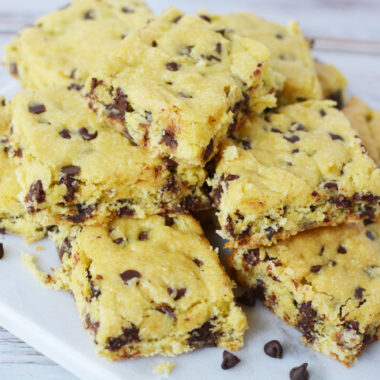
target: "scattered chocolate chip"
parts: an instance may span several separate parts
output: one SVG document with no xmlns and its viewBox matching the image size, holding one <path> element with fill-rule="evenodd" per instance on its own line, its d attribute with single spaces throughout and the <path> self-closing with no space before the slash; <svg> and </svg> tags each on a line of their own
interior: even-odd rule
<svg viewBox="0 0 380 380">
<path fill-rule="evenodd" d="M 147 231 L 143 231 L 139 234 L 138 239 L 138 240 L 142 241 L 146 241 L 148 238 L 148 233 Z"/>
<path fill-rule="evenodd" d="M 225 350 L 223 353 L 223 360 L 221 366 L 221 367 L 223 370 L 227 370 L 232 368 L 238 364 L 241 360 L 235 355 Z"/>
<path fill-rule="evenodd" d="M 79 181 L 76 179 L 68 175 L 66 175 L 60 179 L 60 183 L 65 185 L 67 188 L 67 194 L 63 196 L 66 202 L 70 202 L 74 200 L 76 191 L 78 190 L 79 186 Z"/>
<path fill-rule="evenodd" d="M 71 139 L 71 135 L 69 130 L 65 128 L 66 129 L 62 129 L 59 133 L 59 135 L 63 138 L 67 139 Z"/>
<path fill-rule="evenodd" d="M 209 16 L 205 15 L 199 15 L 199 17 L 208 22 L 211 22 L 211 18 Z"/>
<path fill-rule="evenodd" d="M 251 142 L 248 140 L 242 140 L 242 146 L 244 150 L 248 150 L 251 149 Z"/>
<path fill-rule="evenodd" d="M 97 332 L 97 331 L 100 325 L 100 323 L 99 321 L 95 322 L 92 322 L 91 319 L 90 314 L 87 314 L 85 320 L 85 324 L 86 322 L 85 328 L 88 329 L 92 330 L 95 334 L 96 336 Z"/>
<path fill-rule="evenodd" d="M 283 34 L 279 33 L 277 33 L 276 36 L 277 39 L 283 39 L 284 38 Z"/>
<path fill-rule="evenodd" d="M 243 256 L 243 260 L 248 264 L 252 266 L 256 266 L 260 261 L 260 250 L 259 248 L 255 248 L 253 249 L 249 249 Z"/>
<path fill-rule="evenodd" d="M 87 219 L 91 217 L 96 208 L 96 205 L 90 205 L 86 207 L 82 207 L 84 206 L 80 204 L 76 205 L 76 206 L 78 213 L 73 215 L 68 216 L 68 219 L 74 223 L 82 223 Z"/>
<path fill-rule="evenodd" d="M 249 288 L 251 289 L 246 290 L 242 295 L 236 298 L 236 301 L 240 304 L 250 307 L 254 307 L 256 302 L 256 294 L 254 289 L 253 288 Z"/>
<path fill-rule="evenodd" d="M 186 292 L 186 288 L 184 288 L 174 289 L 169 287 L 167 290 L 168 294 L 173 297 L 174 300 L 176 301 L 180 299 L 184 296 Z"/>
<path fill-rule="evenodd" d="M 40 180 L 36 180 L 38 181 L 33 182 L 29 190 L 26 201 L 28 202 L 32 202 L 36 201 L 38 203 L 42 203 L 45 201 L 46 195 L 45 190 L 44 192 L 42 181 Z"/>
<path fill-rule="evenodd" d="M 178 51 L 178 54 L 184 56 L 190 56 L 191 52 L 194 47 L 189 45 L 190 46 L 186 46 L 182 48 Z"/>
<path fill-rule="evenodd" d="M 82 84 L 71 83 L 73 84 L 69 84 L 71 85 L 67 87 L 68 90 L 72 90 L 79 91 L 84 87 Z"/>
<path fill-rule="evenodd" d="M 336 183 L 332 182 L 328 182 L 324 184 L 324 187 L 325 189 L 337 191 L 338 189 L 338 185 Z"/>
<path fill-rule="evenodd" d="M 363 293 L 365 290 L 364 288 L 358 287 L 355 290 L 355 298 L 361 300 L 363 297 Z"/>
<path fill-rule="evenodd" d="M 342 254 L 346 254 L 347 252 L 347 250 L 341 245 L 340 244 L 337 250 L 338 253 Z"/>
<path fill-rule="evenodd" d="M 127 284 L 128 286 L 128 281 L 134 278 L 141 278 L 141 274 L 137 271 L 132 269 L 131 270 L 127 270 L 122 273 L 119 275 L 122 280 L 126 286 Z"/>
<path fill-rule="evenodd" d="M 205 162 L 208 161 L 208 160 L 212 154 L 214 149 L 214 142 L 212 138 L 209 143 L 205 149 L 203 153 L 203 159 Z"/>
<path fill-rule="evenodd" d="M 130 328 L 125 328 L 123 329 L 123 333 L 120 337 L 112 338 L 112 337 L 108 339 L 108 344 L 106 348 L 110 351 L 117 351 L 122 347 L 131 343 L 140 341 L 139 334 L 139 330 L 133 323 Z"/>
<path fill-rule="evenodd" d="M 297 135 L 294 135 L 290 136 L 283 136 L 284 139 L 292 143 L 294 143 L 300 140 L 298 136 Z"/>
<path fill-rule="evenodd" d="M 157 47 L 158 46 L 157 41 L 153 40 L 151 44 L 152 47 Z"/>
<path fill-rule="evenodd" d="M 98 298 L 101 294 L 102 293 L 101 290 L 97 289 L 92 279 L 90 277 L 89 284 L 90 284 L 91 298 Z"/>
<path fill-rule="evenodd" d="M 170 226 L 174 225 L 174 218 L 171 217 L 166 214 L 164 215 L 164 219 L 165 221 L 164 222 L 165 226 L 172 227 Z"/>
<path fill-rule="evenodd" d="M 291 380 L 308 380 L 309 378 L 309 374 L 307 370 L 308 363 L 305 363 L 298 367 L 295 367 L 291 370 L 289 375 Z"/>
<path fill-rule="evenodd" d="M 321 116 L 322 117 L 326 116 L 326 114 L 325 110 L 322 109 L 319 111 Z"/>
<path fill-rule="evenodd" d="M 134 13 L 134 10 L 131 8 L 124 6 L 126 7 L 122 7 L 121 11 L 124 13 Z"/>
<path fill-rule="evenodd" d="M 127 200 L 120 200 L 117 202 L 123 205 L 123 206 L 119 208 L 117 212 L 117 216 L 130 216 L 134 215 L 135 211 L 134 210 L 131 206 L 132 206 L 131 202 Z"/>
<path fill-rule="evenodd" d="M 174 20 L 173 18 L 172 23 L 178 23 L 178 22 L 182 17 L 182 15 L 177 16 Z"/>
<path fill-rule="evenodd" d="M 93 10 L 91 10 L 87 11 L 83 16 L 83 19 L 87 20 L 91 20 L 95 18 L 95 15 Z"/>
<path fill-rule="evenodd" d="M 222 52 L 222 45 L 219 41 L 216 45 L 216 50 L 218 54 L 221 54 Z"/>
<path fill-rule="evenodd" d="M 69 166 L 62 167 L 61 170 L 62 173 L 70 176 L 74 176 L 79 174 L 81 170 L 80 167 L 76 166 L 69 165 Z"/>
<path fill-rule="evenodd" d="M 374 223 L 374 221 L 370 219 L 367 219 L 363 220 L 363 223 L 365 226 L 370 225 Z"/>
<path fill-rule="evenodd" d="M 200 260 L 196 258 L 192 260 L 194 261 L 193 262 L 199 267 L 201 267 L 203 264 L 204 263 Z"/>
<path fill-rule="evenodd" d="M 376 239 L 376 237 L 372 231 L 368 230 L 366 232 L 366 237 L 373 241 L 377 240 Z"/>
<path fill-rule="evenodd" d="M 122 237 L 118 238 L 117 238 L 112 241 L 116 244 L 121 244 L 125 239 Z"/>
<path fill-rule="evenodd" d="M 91 134 L 88 130 L 87 128 L 83 127 L 78 130 L 78 131 L 80 135 L 83 139 L 83 140 L 88 141 L 92 140 L 96 138 L 98 134 L 98 133 L 96 130 L 95 132 Z"/>
<path fill-rule="evenodd" d="M 299 153 L 299 149 L 293 149 L 291 152 L 291 154 Z"/>
<path fill-rule="evenodd" d="M 19 148 L 13 152 L 14 157 L 17 157 L 22 158 L 23 156 L 22 150 L 23 149 Z"/>
<path fill-rule="evenodd" d="M 174 62 L 169 62 L 166 64 L 166 68 L 170 71 L 178 71 L 180 67 L 180 65 L 178 63 Z"/>
<path fill-rule="evenodd" d="M 268 240 L 271 240 L 274 235 L 275 235 L 277 231 L 272 227 L 270 226 L 265 229 L 265 232 L 267 232 L 266 237 L 267 235 Z"/>
<path fill-rule="evenodd" d="M 209 55 L 205 58 L 209 61 L 214 61 L 221 62 L 221 59 L 217 57 L 214 55 Z"/>
<path fill-rule="evenodd" d="M 162 133 L 161 143 L 163 143 L 173 150 L 177 149 L 178 143 L 174 136 L 174 133 L 168 130 L 164 130 L 163 135 Z"/>
<path fill-rule="evenodd" d="M 175 320 L 177 319 L 173 308 L 168 305 L 163 304 L 156 307 L 156 310 L 164 314 L 166 314 L 168 315 Z"/>
<path fill-rule="evenodd" d="M 328 95 L 328 99 L 336 101 L 337 105 L 336 104 L 336 108 L 341 110 L 343 107 L 344 106 L 343 101 L 343 95 L 341 90 L 336 91 Z"/>
<path fill-rule="evenodd" d="M 329 134 L 332 140 L 339 140 L 344 141 L 343 137 L 337 134 L 335 134 L 330 132 Z"/>
<path fill-rule="evenodd" d="M 11 75 L 15 77 L 18 77 L 18 69 L 17 64 L 12 62 L 9 67 Z"/>
<path fill-rule="evenodd" d="M 323 265 L 315 265 L 311 267 L 311 272 L 313 273 L 317 273 L 321 270 L 322 266 Z"/>
<path fill-rule="evenodd" d="M 4 256 L 4 248 L 3 243 L 0 243 L 0 258 L 1 260 Z"/>
<path fill-rule="evenodd" d="M 192 347 L 201 347 L 205 345 L 214 346 L 216 345 L 217 339 L 217 334 L 213 332 L 213 330 L 214 326 L 208 321 L 207 321 L 200 327 L 191 331 L 190 336 L 188 340 L 188 344 Z"/>
<path fill-rule="evenodd" d="M 264 352 L 269 356 L 273 358 L 279 358 L 281 359 L 283 354 L 283 350 L 282 346 L 278 340 L 274 340 L 270 341 L 264 345 Z"/>
<path fill-rule="evenodd" d="M 344 328 L 347 329 L 356 331 L 358 334 L 359 330 L 359 322 L 357 321 L 347 321 L 349 322 L 344 323 Z"/>
<path fill-rule="evenodd" d="M 31 113 L 36 114 L 40 114 L 46 111 L 46 109 L 45 105 L 41 104 L 30 104 L 28 107 L 28 111 Z"/>
<path fill-rule="evenodd" d="M 71 240 L 68 238 L 70 237 L 66 237 L 60 247 L 58 251 L 58 255 L 61 262 L 63 257 L 67 253 L 69 257 L 71 254 L 71 247 L 72 249 Z"/>
</svg>

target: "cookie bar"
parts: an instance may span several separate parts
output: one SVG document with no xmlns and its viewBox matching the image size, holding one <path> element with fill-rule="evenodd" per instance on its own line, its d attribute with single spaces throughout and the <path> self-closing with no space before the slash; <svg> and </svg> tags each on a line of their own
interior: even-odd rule
<svg viewBox="0 0 380 380">
<path fill-rule="evenodd" d="M 270 51 L 272 63 L 274 68 L 283 75 L 285 79 L 283 89 L 278 95 L 278 101 L 280 105 L 290 104 L 304 100 L 317 100 L 321 99 L 321 87 L 317 77 L 311 52 L 311 45 L 310 41 L 306 40 L 296 22 L 291 22 L 286 26 L 262 19 L 250 13 L 238 13 L 223 15 L 211 15 L 207 12 L 203 11 L 199 14 L 208 17 L 211 21 L 214 28 L 226 35 L 234 31 L 245 37 L 252 38 L 263 43 Z"/>
<path fill-rule="evenodd" d="M 214 205 L 219 209 L 218 219 L 222 227 L 221 236 L 231 241 L 226 245 L 230 247 L 271 245 L 301 231 L 321 226 L 332 226 L 362 218 L 373 220 L 379 212 L 380 192 L 380 170 L 368 156 L 362 143 L 343 114 L 333 107 L 334 103 L 330 101 L 309 101 L 284 107 L 262 117 L 253 115 L 234 135 L 223 152 L 214 177 L 210 184 L 213 188 Z"/>
<path fill-rule="evenodd" d="M 238 249 L 228 258 L 228 262 L 240 283 L 253 290 L 276 315 L 302 332 L 304 342 L 322 353 L 333 357 L 348 366 L 357 358 L 367 345 L 380 337 L 380 242 L 380 221 L 371 224 L 362 222 L 333 228 L 323 228 L 305 232 L 281 242 L 276 246 L 251 249 Z"/>
<path fill-rule="evenodd" d="M 380 111 L 374 111 L 367 105 L 357 97 L 352 97 L 343 109 L 343 112 L 350 121 L 352 126 L 357 132 L 362 140 L 371 158 L 380 166 L 380 138 L 379 134 L 380 128 Z"/>
<path fill-rule="evenodd" d="M 16 36 L 6 48 L 5 64 L 9 67 L 11 73 L 20 79 L 22 86 L 26 88 L 41 88 L 54 85 L 81 87 L 89 75 L 108 52 L 114 50 L 120 42 L 130 31 L 144 26 L 153 15 L 144 3 L 139 0 L 74 0 L 67 7 L 49 14 L 37 20 L 35 24 L 22 30 L 20 34 Z"/>
<path fill-rule="evenodd" d="M 67 234 L 61 230 L 58 235 L 52 234 L 52 238 L 59 243 L 59 253 L 63 266 L 55 272 L 54 278 L 60 279 L 63 288 L 69 288 L 73 294 L 83 324 L 94 341 L 98 354 L 110 360 L 118 360 L 159 354 L 171 356 L 190 351 L 205 345 L 218 346 L 233 350 L 239 349 L 243 344 L 243 334 L 247 327 L 247 321 L 241 309 L 235 304 L 230 281 L 220 263 L 217 255 L 203 235 L 201 227 L 191 216 L 178 215 L 149 217 L 145 219 L 118 218 L 105 227 L 88 226 L 75 228 Z"/>
<path fill-rule="evenodd" d="M 7 134 L 9 133 L 10 117 L 9 104 L 7 104 L 4 98 L 0 97 L 0 186 L 0 233 L 13 233 L 22 236 L 29 242 L 38 240 L 44 237 L 46 230 L 26 213 L 24 208 L 17 198 L 17 194 L 21 191 L 16 178 L 14 162 L 8 155 L 9 149 L 9 142 Z"/>
<path fill-rule="evenodd" d="M 135 144 L 150 148 L 159 154 L 175 158 L 190 165 L 202 165 L 213 157 L 222 139 L 230 133 L 250 109 L 260 112 L 266 108 L 276 106 L 276 89 L 282 85 L 279 74 L 273 71 L 269 63 L 269 50 L 259 42 L 233 34 L 226 36 L 213 30 L 212 25 L 205 18 L 184 14 L 174 8 L 170 8 L 146 27 L 131 33 L 123 40 L 120 46 L 91 77 L 86 86 L 86 91 L 89 98 L 89 106 Z"/>
<path fill-rule="evenodd" d="M 323 98 L 326 99 L 330 99 L 336 101 L 338 109 L 342 109 L 344 105 L 346 93 L 347 81 L 345 77 L 335 66 L 331 64 L 327 64 L 316 60 L 315 65 L 319 81 L 321 85 Z"/>
<path fill-rule="evenodd" d="M 77 91 L 64 88 L 47 88 L 42 90 L 24 92 L 16 95 L 12 103 L 12 134 L 10 138 L 13 149 L 18 152 L 16 174 L 21 187 L 20 199 L 30 214 L 34 216 L 45 226 L 57 224 L 63 221 L 92 224 L 105 222 L 112 215 L 140 216 L 170 211 L 185 212 L 202 207 L 207 201 L 200 189 L 205 179 L 205 171 L 200 167 L 187 168 L 170 158 L 157 158 L 143 148 L 135 146 L 126 138 L 122 137 L 119 133 L 100 121 Z"/>
</svg>

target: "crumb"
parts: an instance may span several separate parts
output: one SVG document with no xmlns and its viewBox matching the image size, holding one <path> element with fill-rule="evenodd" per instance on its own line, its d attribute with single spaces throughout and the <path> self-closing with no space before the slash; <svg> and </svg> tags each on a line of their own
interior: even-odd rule
<svg viewBox="0 0 380 380">
<path fill-rule="evenodd" d="M 155 366 L 154 365 L 153 372 L 154 374 L 165 375 L 169 375 L 175 366 L 175 363 L 168 361 L 164 361 Z"/>
<path fill-rule="evenodd" d="M 46 247 L 40 246 L 42 245 L 37 245 L 35 248 L 36 251 L 38 252 L 46 249 L 44 248 Z"/>
</svg>

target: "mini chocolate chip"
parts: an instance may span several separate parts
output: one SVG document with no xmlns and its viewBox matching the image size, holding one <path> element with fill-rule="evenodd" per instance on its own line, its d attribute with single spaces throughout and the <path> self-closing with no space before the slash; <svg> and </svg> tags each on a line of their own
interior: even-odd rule
<svg viewBox="0 0 380 380">
<path fill-rule="evenodd" d="M 102 294 L 101 290 L 97 289 L 91 278 L 89 281 L 90 284 L 91 298 L 97 298 Z"/>
<path fill-rule="evenodd" d="M 228 174 L 225 178 L 225 180 L 226 182 L 235 180 L 240 178 L 240 176 L 238 175 L 232 174 Z"/>
<path fill-rule="evenodd" d="M 69 237 L 66 237 L 63 242 L 58 251 L 58 255 L 61 262 L 63 257 L 67 253 L 69 257 L 71 254 L 71 247 L 72 249 L 71 241 Z"/>
<path fill-rule="evenodd" d="M 164 314 L 168 315 L 175 320 L 177 319 L 173 308 L 168 305 L 163 304 L 156 307 L 156 310 Z"/>
<path fill-rule="evenodd" d="M 242 140 L 242 146 L 244 150 L 248 150 L 251 149 L 251 142 L 248 140 Z"/>
<path fill-rule="evenodd" d="M 116 244 L 121 244 L 125 239 L 122 237 L 115 239 L 112 241 Z"/>
<path fill-rule="evenodd" d="M 289 375 L 291 380 L 308 380 L 309 378 L 309 374 L 307 370 L 308 363 L 305 363 L 298 367 L 295 367 L 291 370 Z"/>
<path fill-rule="evenodd" d="M 91 217 L 96 208 L 96 205 L 90 205 L 84 208 L 82 204 L 78 204 L 77 203 L 76 208 L 78 212 L 77 214 L 68 216 L 67 218 L 74 223 L 82 223 L 87 219 Z"/>
<path fill-rule="evenodd" d="M 0 243 L 0 258 L 1 260 L 4 256 L 4 250 L 3 243 Z"/>
<path fill-rule="evenodd" d="M 126 7 L 122 7 L 121 11 L 124 13 L 133 13 L 134 11 L 133 9 L 125 6 Z"/>
<path fill-rule="evenodd" d="M 366 232 L 367 239 L 368 238 L 373 241 L 377 240 L 376 239 L 376 237 L 372 231 L 368 230 Z"/>
<path fill-rule="evenodd" d="M 147 231 L 143 231 L 139 234 L 138 239 L 138 240 L 142 241 L 146 241 L 148 238 L 148 233 Z"/>
<path fill-rule="evenodd" d="M 93 10 L 91 10 L 87 11 L 83 16 L 83 19 L 87 20 L 91 20 L 95 18 L 95 15 Z"/>
<path fill-rule="evenodd" d="M 336 106 L 337 109 L 342 109 L 344 104 L 343 103 L 343 95 L 341 90 L 337 90 L 337 91 L 332 93 L 328 95 L 328 99 L 336 101 L 337 105 Z"/>
<path fill-rule="evenodd" d="M 173 18 L 172 23 L 178 23 L 178 22 L 182 17 L 182 15 L 177 16 L 174 20 Z"/>
<path fill-rule="evenodd" d="M 71 85 L 66 88 L 69 90 L 71 90 L 80 91 L 84 86 L 81 84 L 72 83 Z"/>
<path fill-rule="evenodd" d="M 220 62 L 221 60 L 221 59 L 213 55 L 209 55 L 205 58 L 209 61 L 215 61 Z"/>
<path fill-rule="evenodd" d="M 322 117 L 326 116 L 326 114 L 325 110 L 322 109 L 319 111 L 321 116 Z"/>
<path fill-rule="evenodd" d="M 128 328 L 123 328 L 123 333 L 121 336 L 114 338 L 112 337 L 108 339 L 108 343 L 106 347 L 108 350 L 113 351 L 117 351 L 122 347 L 131 343 L 140 341 L 139 333 L 139 329 L 133 324 Z"/>
<path fill-rule="evenodd" d="M 31 113 L 36 114 L 40 114 L 46 111 L 46 109 L 45 105 L 41 104 L 30 104 L 28 107 L 28 111 Z"/>
<path fill-rule="evenodd" d="M 164 216 L 164 222 L 165 226 L 172 227 L 170 226 L 174 225 L 174 218 L 171 217 L 166 214 Z"/>
<path fill-rule="evenodd" d="M 204 263 L 200 260 L 196 258 L 192 260 L 194 261 L 193 262 L 199 267 L 201 267 L 203 264 Z"/>
<path fill-rule="evenodd" d="M 10 72 L 12 76 L 17 77 L 18 75 L 18 69 L 17 64 L 12 62 L 10 65 Z"/>
<path fill-rule="evenodd" d="M 292 143 L 294 143 L 300 140 L 298 136 L 297 135 L 293 135 L 288 137 L 287 136 L 283 136 L 283 138 Z"/>
<path fill-rule="evenodd" d="M 167 287 L 167 291 L 170 296 L 174 295 L 173 298 L 176 301 L 183 297 L 185 294 L 187 289 L 185 288 L 174 289 L 169 287 L 168 289 Z"/>
<path fill-rule="evenodd" d="M 205 15 L 199 15 L 199 17 L 208 22 L 211 22 L 211 18 L 209 16 Z"/>
<path fill-rule="evenodd" d="M 120 277 L 124 283 L 124 284 L 128 285 L 128 281 L 134 278 L 141 278 L 141 274 L 137 271 L 132 269 L 131 270 L 127 270 L 122 273 L 119 275 Z"/>
<path fill-rule="evenodd" d="M 284 38 L 283 34 L 279 33 L 277 33 L 276 36 L 277 39 L 283 39 Z"/>
<path fill-rule="evenodd" d="M 279 358 L 281 359 L 283 354 L 283 350 L 282 346 L 278 340 L 274 340 L 270 341 L 264 345 L 264 352 L 269 356 L 273 358 Z"/>
<path fill-rule="evenodd" d="M 166 64 L 166 68 L 170 71 L 178 71 L 180 67 L 180 65 L 178 63 L 174 62 L 170 62 Z"/>
<path fill-rule="evenodd" d="M 347 250 L 341 245 L 340 244 L 337 250 L 338 253 L 342 254 L 346 254 L 347 252 Z"/>
<path fill-rule="evenodd" d="M 202 325 L 202 326 L 191 331 L 190 334 L 188 341 L 189 346 L 194 347 L 200 347 L 205 345 L 214 346 L 216 345 L 217 341 L 217 334 L 213 332 L 213 328 L 214 326 L 208 321 Z"/>
<path fill-rule="evenodd" d="M 186 46 L 182 48 L 178 51 L 178 54 L 184 56 L 190 56 L 190 54 L 192 50 L 195 47 L 188 45 L 190 46 Z"/>
<path fill-rule="evenodd" d="M 79 174 L 81 170 L 80 167 L 76 166 L 69 165 L 61 168 L 61 172 L 69 176 L 74 176 Z"/>
<path fill-rule="evenodd" d="M 63 129 L 59 132 L 59 135 L 63 138 L 67 139 L 71 139 L 71 135 L 69 130 L 65 128 Z"/>
<path fill-rule="evenodd" d="M 241 360 L 235 355 L 225 350 L 223 353 L 223 360 L 221 366 L 221 367 L 223 370 L 227 370 L 232 368 L 238 364 Z"/>
<path fill-rule="evenodd" d="M 256 294 L 254 289 L 253 288 L 249 288 L 251 289 L 246 290 L 242 295 L 236 298 L 236 301 L 240 304 L 250 307 L 254 307 L 256 302 Z"/>
<path fill-rule="evenodd" d="M 151 44 L 152 47 L 157 47 L 158 46 L 157 41 L 153 40 Z"/>
<path fill-rule="evenodd" d="M 282 131 L 276 128 L 271 128 L 271 132 L 275 133 L 279 133 L 282 134 Z"/>
<path fill-rule="evenodd" d="M 364 218 L 363 223 L 365 226 L 370 225 L 374 223 L 374 221 L 370 219 L 365 219 Z"/>
<path fill-rule="evenodd" d="M 363 297 L 363 293 L 365 290 L 364 288 L 358 287 L 355 290 L 355 298 L 359 299 L 360 301 Z"/>
<path fill-rule="evenodd" d="M 221 54 L 222 52 L 222 45 L 219 41 L 216 45 L 216 50 L 218 54 Z"/>
<path fill-rule="evenodd" d="M 291 152 L 291 154 L 294 154 L 299 152 L 299 149 L 293 149 Z"/>
<path fill-rule="evenodd" d="M 34 182 L 31 184 L 27 197 L 27 201 L 32 202 L 36 201 L 38 203 L 42 203 L 45 201 L 46 195 L 45 190 L 44 192 L 42 181 L 38 180 Z"/>
<path fill-rule="evenodd" d="M 329 134 L 333 141 L 334 140 L 339 140 L 344 141 L 343 137 L 337 134 L 332 133 L 330 132 Z"/>
<path fill-rule="evenodd" d="M 274 235 L 275 235 L 276 231 L 275 229 L 270 226 L 271 227 L 267 227 L 265 230 L 266 234 L 267 233 L 266 235 L 269 241 L 270 240 L 271 240 Z"/>
<path fill-rule="evenodd" d="M 93 134 L 89 133 L 88 129 L 84 127 L 83 127 L 78 130 L 78 131 L 80 135 L 85 141 L 89 141 L 95 139 L 97 137 L 98 133 L 96 130 Z"/>
<path fill-rule="evenodd" d="M 353 330 L 357 332 L 359 332 L 359 322 L 357 321 L 349 321 L 345 323 L 343 324 L 345 325 L 343 325 L 345 329 Z"/>
<path fill-rule="evenodd" d="M 311 272 L 313 273 L 317 273 L 321 270 L 322 266 L 323 265 L 315 265 L 311 267 Z"/>
<path fill-rule="evenodd" d="M 164 130 L 163 135 L 162 133 L 161 143 L 163 143 L 169 147 L 173 150 L 177 149 L 178 143 L 174 136 L 174 133 L 168 130 Z"/>
<path fill-rule="evenodd" d="M 324 184 L 324 187 L 325 189 L 337 191 L 338 189 L 338 185 L 336 183 L 332 182 L 328 182 Z"/>
</svg>

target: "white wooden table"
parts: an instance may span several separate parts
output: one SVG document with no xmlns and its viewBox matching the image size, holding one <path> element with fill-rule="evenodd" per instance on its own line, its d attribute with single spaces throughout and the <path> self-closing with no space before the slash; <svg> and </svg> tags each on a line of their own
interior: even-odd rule
<svg viewBox="0 0 380 380">
<path fill-rule="evenodd" d="M 307 36 L 315 38 L 315 56 L 323 60 L 336 64 L 346 75 L 350 82 L 350 92 L 357 95 L 374 107 L 380 109 L 380 36 L 380 0 L 240 0 L 238 9 L 235 1 L 231 1 L 226 6 L 231 11 L 249 9 L 266 18 L 283 23 L 293 19 L 299 20 Z M 0 380 L 23 379 L 71 380 L 75 377 L 0 327 Z M 0 48 L 24 25 L 29 24 L 38 16 L 66 4 L 68 0 L 0 0 Z M 177 5 L 186 11 L 193 12 L 200 8 L 206 7 L 212 11 L 220 0 L 149 0 L 147 1 L 157 12 L 172 4 Z M 4 68 L 0 68 L 0 86 L 8 81 L 9 77 Z"/>
</svg>

